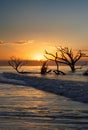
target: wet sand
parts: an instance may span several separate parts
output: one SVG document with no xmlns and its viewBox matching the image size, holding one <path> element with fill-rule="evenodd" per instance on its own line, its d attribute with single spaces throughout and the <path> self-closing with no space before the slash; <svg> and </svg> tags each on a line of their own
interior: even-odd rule
<svg viewBox="0 0 88 130">
<path fill-rule="evenodd" d="M 44 130 L 87 130 L 88 128 L 88 104 L 77 102 L 62 96 L 57 95 L 52 93 L 45 92 L 41 90 L 38 90 L 34 88 L 31 86 L 27 87 L 27 86 L 18 85 L 4 84 L 0 84 L 0 130 Z"/>
</svg>

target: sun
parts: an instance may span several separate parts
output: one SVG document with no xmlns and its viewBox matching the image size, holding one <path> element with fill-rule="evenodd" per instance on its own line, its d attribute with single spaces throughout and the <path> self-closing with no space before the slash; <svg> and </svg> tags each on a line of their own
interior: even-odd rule
<svg viewBox="0 0 88 130">
<path fill-rule="evenodd" d="M 35 59 L 39 61 L 42 60 L 44 60 L 44 56 L 42 55 L 36 55 Z"/>
</svg>

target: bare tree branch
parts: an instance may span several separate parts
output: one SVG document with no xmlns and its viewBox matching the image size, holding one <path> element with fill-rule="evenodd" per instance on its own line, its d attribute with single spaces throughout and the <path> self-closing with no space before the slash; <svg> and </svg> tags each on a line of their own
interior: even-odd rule
<svg viewBox="0 0 88 130">
<path fill-rule="evenodd" d="M 75 67 L 76 63 L 83 57 L 88 57 L 86 54 L 87 53 L 84 53 L 80 50 L 79 49 L 74 57 L 74 53 L 73 50 L 68 48 L 69 47 L 66 47 L 62 48 L 64 47 L 61 47 L 57 48 L 57 50 L 56 55 L 53 54 L 46 51 L 45 50 L 46 54 L 45 57 L 49 60 L 53 60 L 52 61 L 54 60 L 57 66 L 58 63 L 62 63 L 68 65 L 71 69 L 72 72 L 75 72 L 76 68 Z M 50 58 L 47 56 L 46 55 L 48 55 L 52 57 L 53 58 Z M 59 57 L 58 55 L 59 53 Z"/>
<path fill-rule="evenodd" d="M 22 66 L 25 65 L 24 61 L 20 60 L 20 59 L 13 56 L 12 56 L 8 62 L 10 66 L 11 66 L 19 73 L 21 72 L 19 71 Z"/>
</svg>

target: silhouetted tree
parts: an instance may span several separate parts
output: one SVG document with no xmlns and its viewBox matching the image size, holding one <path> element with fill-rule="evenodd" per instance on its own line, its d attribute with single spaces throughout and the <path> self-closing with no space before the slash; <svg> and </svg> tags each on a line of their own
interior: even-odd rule
<svg viewBox="0 0 88 130">
<path fill-rule="evenodd" d="M 49 53 L 46 51 L 45 53 L 50 56 L 52 56 L 52 58 L 50 58 L 46 56 L 45 56 L 47 59 L 54 60 L 58 68 L 58 63 L 60 63 L 68 65 L 71 69 L 72 72 L 75 72 L 76 68 L 75 69 L 76 64 L 82 57 L 86 57 L 87 55 L 80 50 L 79 49 L 75 55 L 73 51 L 74 50 L 67 48 L 69 47 L 65 47 L 63 48 L 64 47 L 61 47 L 57 48 L 57 51 L 55 55 L 51 53 Z"/>
<path fill-rule="evenodd" d="M 43 61 L 41 69 L 41 74 L 45 74 L 51 72 L 51 70 L 48 70 L 48 66 L 47 61 Z"/>
<path fill-rule="evenodd" d="M 46 59 L 48 59 L 53 61 L 55 61 L 55 64 L 56 64 L 56 70 L 53 71 L 55 74 L 60 75 L 60 74 L 65 75 L 65 73 L 59 70 L 58 53 L 56 52 L 55 55 L 54 54 L 48 53 L 47 51 L 45 51 L 46 54 L 50 55 L 50 56 L 54 57 L 51 59 L 48 58 L 45 55 Z M 54 59 L 53 59 L 54 58 Z"/>
<path fill-rule="evenodd" d="M 25 63 L 22 59 L 21 61 L 20 59 L 13 56 L 12 56 L 8 62 L 10 66 L 12 66 L 18 73 L 22 73 L 24 71 L 20 71 L 21 67 L 26 64 Z"/>
</svg>

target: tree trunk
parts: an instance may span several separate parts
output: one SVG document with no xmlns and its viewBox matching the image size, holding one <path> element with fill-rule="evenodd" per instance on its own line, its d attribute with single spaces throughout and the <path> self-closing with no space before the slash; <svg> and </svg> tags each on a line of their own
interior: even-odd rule
<svg viewBox="0 0 88 130">
<path fill-rule="evenodd" d="M 75 65 L 71 65 L 70 67 L 72 72 L 75 72 Z"/>
</svg>

